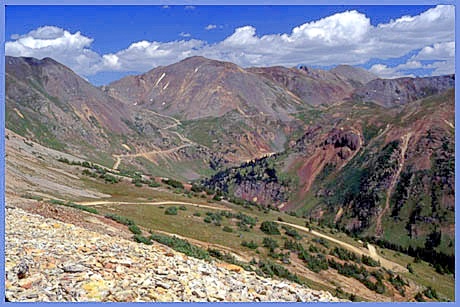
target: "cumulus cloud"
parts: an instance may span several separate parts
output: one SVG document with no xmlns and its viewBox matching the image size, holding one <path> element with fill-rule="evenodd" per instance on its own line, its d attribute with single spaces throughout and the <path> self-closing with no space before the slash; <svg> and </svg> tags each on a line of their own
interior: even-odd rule
<svg viewBox="0 0 460 307">
<path fill-rule="evenodd" d="M 414 58 L 420 60 L 447 60 L 455 58 L 455 44 L 454 40 L 449 42 L 439 43 L 432 44 L 434 45 L 425 46 Z"/>
<path fill-rule="evenodd" d="M 358 65 L 367 63 L 370 59 L 395 59 L 405 57 L 409 54 L 415 54 L 404 63 L 391 67 L 381 64 L 373 65 L 369 70 L 383 77 L 392 77 L 410 74 L 424 68 L 435 74 L 454 72 L 455 38 L 454 6 L 440 5 L 415 16 L 405 16 L 374 26 L 366 15 L 355 10 L 346 11 L 296 26 L 289 33 L 258 35 L 256 27 L 249 25 L 236 28 L 233 33 L 221 41 L 213 44 L 194 39 L 165 42 L 149 41 L 134 42 L 125 49 L 108 54 L 100 55 L 91 50 L 92 39 L 83 35 L 79 32 L 71 33 L 67 30 L 48 26 L 37 29 L 26 34 L 13 37 L 6 44 L 6 54 L 19 56 L 52 57 L 84 75 L 88 75 L 103 71 L 145 71 L 159 65 L 167 65 L 193 55 L 200 55 L 215 59 L 231 61 L 242 66 L 270 66 L 275 65 L 294 66 L 300 63 L 311 65 L 329 66 L 340 64 Z M 215 29 L 218 25 L 210 24 L 204 28 L 210 30 Z M 189 37 L 188 33 L 181 32 L 180 36 Z"/>
<path fill-rule="evenodd" d="M 80 74 L 87 75 L 96 72 L 95 66 L 101 61 L 101 56 L 89 48 L 94 40 L 79 33 L 81 32 L 71 33 L 66 30 L 53 26 L 43 26 L 24 35 L 16 35 L 14 40 L 5 43 L 5 54 L 13 56 L 20 56 L 40 58 L 50 57 L 70 67 Z"/>
<path fill-rule="evenodd" d="M 205 29 L 206 30 L 212 30 L 217 28 L 217 25 L 213 24 L 210 24 L 206 26 Z"/>
<path fill-rule="evenodd" d="M 178 34 L 180 35 L 178 36 L 185 37 L 191 37 L 191 34 L 190 33 L 182 32 Z"/>
<path fill-rule="evenodd" d="M 165 43 L 153 41 L 154 42 L 142 41 L 131 44 L 128 48 L 105 56 L 110 56 L 110 59 L 118 59 L 111 61 L 106 61 L 97 67 L 97 71 L 145 71 L 161 65 L 170 64 L 191 56 L 195 55 L 194 51 L 201 49 L 205 44 L 205 42 L 199 40 L 191 39 L 186 41 L 184 40 L 176 41 Z M 116 63 L 118 65 L 112 65 Z"/>
<path fill-rule="evenodd" d="M 383 78 L 390 78 L 388 79 L 408 76 L 413 78 L 415 75 L 411 73 L 404 73 L 409 70 L 424 68 L 420 62 L 414 61 L 409 61 L 407 62 L 393 67 L 382 64 L 376 64 L 372 66 L 369 70 L 373 73 Z"/>
</svg>

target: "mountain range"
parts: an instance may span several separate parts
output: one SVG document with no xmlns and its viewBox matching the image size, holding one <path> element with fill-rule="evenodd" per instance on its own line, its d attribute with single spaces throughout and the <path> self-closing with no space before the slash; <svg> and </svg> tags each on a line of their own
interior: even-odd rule
<svg viewBox="0 0 460 307">
<path fill-rule="evenodd" d="M 277 67 L 243 68 L 231 63 L 196 57 L 188 58 L 172 65 L 155 68 L 141 75 L 126 77 L 102 87 L 95 87 L 63 65 L 49 58 L 42 59 L 6 57 L 6 128 L 43 145 L 87 159 L 115 170 L 140 170 L 153 175 L 189 181 L 230 198 L 242 199 L 324 222 L 352 234 L 394 245 L 398 248 L 429 251 L 450 255 L 454 252 L 454 75 L 419 78 L 382 79 L 361 68 L 342 65 L 326 71 L 303 66 L 296 68 Z"/>
</svg>

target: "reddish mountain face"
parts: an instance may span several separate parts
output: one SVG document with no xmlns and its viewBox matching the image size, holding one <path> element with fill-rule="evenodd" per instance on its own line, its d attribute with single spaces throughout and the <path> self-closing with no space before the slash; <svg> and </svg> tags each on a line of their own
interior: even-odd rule
<svg viewBox="0 0 460 307">
<path fill-rule="evenodd" d="M 254 74 L 232 63 L 211 60 L 201 57 L 192 57 L 172 65 L 156 68 L 142 75 L 126 77 L 107 86 L 104 90 L 111 95 L 132 106 L 138 105 L 155 111 L 182 119 L 191 120 L 209 117 L 220 117 L 231 111 L 236 111 L 245 117 L 252 116 L 266 116 L 285 122 L 293 120 L 289 113 L 294 113 L 302 102 L 298 97 L 286 91 L 277 84 L 261 78 Z"/>
<path fill-rule="evenodd" d="M 250 68 L 249 71 L 275 83 L 289 92 L 298 97 L 306 104 L 314 106 L 323 105 L 327 105 L 340 102 L 349 97 L 354 90 L 353 84 L 345 78 L 341 76 L 327 71 L 304 68 L 299 69 L 295 68 L 275 67 L 267 68 Z"/>
</svg>

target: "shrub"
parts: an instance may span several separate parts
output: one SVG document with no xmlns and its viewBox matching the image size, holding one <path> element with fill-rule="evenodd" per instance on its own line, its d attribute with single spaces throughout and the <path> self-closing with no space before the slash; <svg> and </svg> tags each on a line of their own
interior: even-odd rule
<svg viewBox="0 0 460 307">
<path fill-rule="evenodd" d="M 301 283 L 297 275 L 293 274 L 281 265 L 267 261 L 267 262 L 260 260 L 258 264 L 259 271 L 255 271 L 260 275 L 263 274 L 267 275 L 271 277 L 275 275 L 281 278 L 284 278 L 297 283 Z"/>
<path fill-rule="evenodd" d="M 233 233 L 233 229 L 227 226 L 224 226 L 223 229 L 223 231 L 231 233 L 232 231 Z"/>
<path fill-rule="evenodd" d="M 395 279 L 392 274 L 389 279 L 388 279 L 391 284 L 397 289 L 402 296 L 405 296 L 405 286 L 409 284 L 407 283 L 398 275 L 397 275 Z"/>
<path fill-rule="evenodd" d="M 194 192 L 199 193 L 203 191 L 203 188 L 202 187 L 197 185 L 194 183 L 193 185 L 192 183 L 191 191 Z"/>
<path fill-rule="evenodd" d="M 335 247 L 331 252 L 330 254 L 335 256 L 342 260 L 348 261 L 349 260 L 359 263 L 361 262 L 361 258 L 356 254 L 345 249 L 340 247 Z"/>
<path fill-rule="evenodd" d="M 185 205 L 181 205 L 179 208 L 179 210 L 186 211 L 187 209 Z"/>
<path fill-rule="evenodd" d="M 376 267 L 380 266 L 380 262 L 375 260 L 368 256 L 364 255 L 362 255 L 362 263 L 369 266 Z"/>
<path fill-rule="evenodd" d="M 113 214 L 106 214 L 105 217 L 113 220 L 124 225 L 128 226 L 135 225 L 134 221 L 131 220 L 124 217 Z"/>
<path fill-rule="evenodd" d="M 174 188 L 184 189 L 182 188 L 184 188 L 183 184 L 179 181 L 172 179 L 162 179 L 162 182 Z"/>
<path fill-rule="evenodd" d="M 143 186 L 141 182 L 136 180 L 133 180 L 133 184 L 137 187 L 142 187 Z"/>
<path fill-rule="evenodd" d="M 90 170 L 86 169 L 85 168 L 82 172 L 82 175 L 88 176 L 92 176 L 93 174 Z"/>
<path fill-rule="evenodd" d="M 433 289 L 430 285 L 428 288 L 423 291 L 423 294 L 427 297 L 431 299 L 439 299 L 439 298 L 435 289 Z"/>
<path fill-rule="evenodd" d="M 297 240 L 300 240 L 302 238 L 300 234 L 293 228 L 284 225 L 281 227 L 285 230 L 285 234 L 294 238 Z"/>
<path fill-rule="evenodd" d="M 189 256 L 194 257 L 200 259 L 209 259 L 210 257 L 209 253 L 205 250 L 191 244 L 187 241 L 176 237 L 172 237 L 164 235 L 152 234 L 150 237 L 150 239 L 166 245 L 172 248 Z"/>
<path fill-rule="evenodd" d="M 284 243 L 284 248 L 288 250 L 296 252 L 300 252 L 304 250 L 303 246 L 299 243 L 291 240 L 286 240 Z"/>
<path fill-rule="evenodd" d="M 201 213 L 200 212 L 196 212 L 192 215 L 195 216 L 200 217 L 201 215 Z"/>
<path fill-rule="evenodd" d="M 148 245 L 152 245 L 152 243 L 150 239 L 139 234 L 135 234 L 133 237 L 134 241 L 138 243 L 142 243 Z"/>
<path fill-rule="evenodd" d="M 214 223 L 215 226 L 220 226 L 221 224 L 222 217 L 219 213 L 207 212 L 206 213 L 206 217 L 204 218 L 204 222 L 209 223 Z"/>
<path fill-rule="evenodd" d="M 81 210 L 85 211 L 90 213 L 97 214 L 99 213 L 97 209 L 93 208 L 92 208 L 85 206 L 80 205 L 69 202 L 69 203 L 63 205 L 70 207 Z"/>
<path fill-rule="evenodd" d="M 263 240 L 263 246 L 267 248 L 272 252 L 278 247 L 279 247 L 278 243 L 274 239 L 267 237 L 266 236 Z"/>
<path fill-rule="evenodd" d="M 329 248 L 329 244 L 325 239 L 321 238 L 314 238 L 313 241 L 322 245 L 327 248 Z"/>
<path fill-rule="evenodd" d="M 157 187 L 162 186 L 154 180 L 151 180 L 148 185 L 150 186 L 148 187 Z"/>
<path fill-rule="evenodd" d="M 38 201 L 42 201 L 43 199 L 43 197 L 29 194 L 25 194 L 21 195 L 21 197 L 29 199 L 37 200 Z"/>
<path fill-rule="evenodd" d="M 235 219 L 236 217 L 239 221 L 240 219 L 240 223 L 250 225 L 251 227 L 256 225 L 257 221 L 257 219 L 253 217 L 244 214 L 240 212 L 239 213 L 235 215 Z"/>
<path fill-rule="evenodd" d="M 425 300 L 422 293 L 420 292 L 418 292 L 414 297 L 414 299 L 418 302 L 425 302 Z"/>
<path fill-rule="evenodd" d="M 250 242 L 244 241 L 241 243 L 242 246 L 247 247 L 251 249 L 255 249 L 258 248 L 257 242 L 256 244 L 255 242 L 251 240 Z"/>
<path fill-rule="evenodd" d="M 320 254 L 320 255 L 315 256 L 311 254 L 308 251 L 304 250 L 299 253 L 299 258 L 305 261 L 307 267 L 312 271 L 316 273 L 318 273 L 322 270 L 327 270 L 329 266 L 328 267 L 328 262 L 324 255 Z"/>
<path fill-rule="evenodd" d="M 414 272 L 413 268 L 411 264 L 412 263 L 408 263 L 406 267 L 407 268 L 409 272 L 413 274 Z"/>
<path fill-rule="evenodd" d="M 165 214 L 168 215 L 177 215 L 178 211 L 177 207 L 171 206 L 173 207 L 169 207 L 165 210 Z"/>
<path fill-rule="evenodd" d="M 269 221 L 265 221 L 261 223 L 260 229 L 265 233 L 271 235 L 279 235 L 280 233 L 280 231 L 279 231 L 276 223 L 274 222 Z"/>
<path fill-rule="evenodd" d="M 136 234 L 140 235 L 142 232 L 138 226 L 134 224 L 135 225 L 130 225 L 128 229 L 133 233 Z"/>
<path fill-rule="evenodd" d="M 240 222 L 238 222 L 237 225 L 239 228 L 239 230 L 246 232 L 250 232 L 250 228 L 247 225 Z"/>
<path fill-rule="evenodd" d="M 70 162 L 67 158 L 61 157 L 57 159 L 59 160 L 57 161 L 62 162 L 68 164 L 70 164 Z"/>
<path fill-rule="evenodd" d="M 104 175 L 104 179 L 106 183 L 110 183 L 112 184 L 120 182 L 118 181 L 120 180 L 116 177 L 107 173 L 105 174 Z"/>
</svg>

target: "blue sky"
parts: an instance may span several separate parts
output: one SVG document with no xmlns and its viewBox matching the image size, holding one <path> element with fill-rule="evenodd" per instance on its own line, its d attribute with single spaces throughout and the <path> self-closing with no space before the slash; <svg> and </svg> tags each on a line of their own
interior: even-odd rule
<svg viewBox="0 0 460 307">
<path fill-rule="evenodd" d="M 6 54 L 16 56 L 51 57 L 66 65 L 96 85 L 105 84 L 127 74 L 144 72 L 156 66 L 171 64 L 191 55 L 201 55 L 216 59 L 231 61 L 242 66 L 270 66 L 277 65 L 292 66 L 302 63 L 316 67 L 330 67 L 340 64 L 347 64 L 361 66 L 383 77 L 454 73 L 454 6 L 240 6 L 155 6 L 6 6 Z"/>
</svg>

